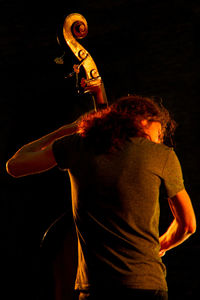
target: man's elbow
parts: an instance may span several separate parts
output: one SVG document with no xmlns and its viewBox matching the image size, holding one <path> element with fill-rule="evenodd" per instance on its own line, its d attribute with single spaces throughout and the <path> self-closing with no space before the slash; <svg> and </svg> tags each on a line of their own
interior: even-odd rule
<svg viewBox="0 0 200 300">
<path fill-rule="evenodd" d="M 185 224 L 184 229 L 185 234 L 191 235 L 195 233 L 196 231 L 196 220 L 194 219 L 195 220 L 191 220 L 191 222 L 187 224 Z"/>
<path fill-rule="evenodd" d="M 15 161 L 11 158 L 11 159 L 7 161 L 6 166 L 6 170 L 8 174 L 15 178 L 21 177 L 21 173 L 20 175 L 19 170 L 17 167 L 17 165 Z"/>
<path fill-rule="evenodd" d="M 188 234 L 192 235 L 193 234 L 196 232 L 196 223 L 191 225 L 187 228 L 187 230 Z"/>
</svg>

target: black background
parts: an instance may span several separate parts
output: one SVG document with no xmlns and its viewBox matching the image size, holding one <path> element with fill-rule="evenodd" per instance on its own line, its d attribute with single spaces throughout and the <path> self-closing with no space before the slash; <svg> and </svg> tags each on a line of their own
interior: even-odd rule
<svg viewBox="0 0 200 300">
<path fill-rule="evenodd" d="M 199 222 L 199 116 L 200 108 L 199 101 L 200 33 L 200 4 L 198 0 L 176 0 L 172 1 L 138 0 L 65 1 L 65 5 L 59 0 L 55 2 L 45 1 L 0 1 L 0 111 L 1 133 L 0 160 L 1 197 L 0 206 L 1 236 L 0 234 L 2 292 L 4 299 L 16 298 L 41 299 L 41 273 L 42 268 L 40 242 L 45 231 L 52 222 L 69 208 L 70 189 L 68 176 L 55 168 L 47 173 L 18 179 L 11 178 L 5 171 L 5 163 L 21 146 L 73 120 L 93 106 L 89 98 L 74 96 L 74 80 L 64 80 L 65 74 L 72 71 L 73 64 L 77 62 L 71 53 L 66 50 L 65 65 L 56 65 L 54 59 L 64 53 L 57 43 L 56 37 L 61 28 L 65 16 L 73 12 L 82 13 L 87 20 L 89 28 L 88 36 L 81 42 L 94 58 L 104 82 L 110 103 L 117 97 L 131 93 L 161 97 L 165 105 L 173 114 L 178 124 L 176 135 L 176 150 L 182 165 L 186 188 L 190 194 Z M 170 299 L 194 299 L 198 289 L 199 252 L 200 246 L 198 228 L 196 234 L 181 246 L 167 253 L 164 259 L 168 272 L 167 278 L 170 291 Z M 161 231 L 167 228 L 172 218 L 167 205 L 167 200 L 163 198 L 161 209 Z M 48 286 L 48 276 L 43 281 Z"/>
</svg>

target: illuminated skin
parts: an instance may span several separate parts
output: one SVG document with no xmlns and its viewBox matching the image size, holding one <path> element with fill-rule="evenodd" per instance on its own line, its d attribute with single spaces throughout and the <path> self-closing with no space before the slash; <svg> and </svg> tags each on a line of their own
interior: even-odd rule
<svg viewBox="0 0 200 300">
<path fill-rule="evenodd" d="M 161 143 L 162 141 L 162 127 L 160 122 L 148 122 L 147 120 L 143 120 L 142 119 L 141 124 L 143 127 L 144 131 L 147 135 L 147 139 L 148 138 L 153 142 L 157 143 Z"/>
</svg>

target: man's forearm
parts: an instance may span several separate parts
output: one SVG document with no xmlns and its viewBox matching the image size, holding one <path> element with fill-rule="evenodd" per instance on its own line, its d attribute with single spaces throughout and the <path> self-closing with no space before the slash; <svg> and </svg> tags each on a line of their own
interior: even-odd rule
<svg viewBox="0 0 200 300">
<path fill-rule="evenodd" d="M 160 247 L 161 245 L 160 251 L 160 255 L 163 256 L 165 252 L 179 245 L 189 238 L 193 232 L 191 232 L 179 224 L 175 218 L 174 220 L 171 224 L 166 232 L 159 238 L 160 242 Z"/>
<path fill-rule="evenodd" d="M 44 172 L 44 171 L 48 170 L 56 165 L 55 159 L 52 153 L 51 144 L 56 140 L 62 137 L 71 135 L 77 132 L 77 122 L 74 123 L 64 126 L 58 129 L 53 132 L 46 135 L 41 138 L 30 143 L 25 145 L 20 149 L 10 158 L 6 164 L 6 169 L 8 173 L 14 177 L 20 177 L 32 174 Z"/>
<path fill-rule="evenodd" d="M 56 130 L 44 136 L 39 139 L 25 145 L 15 154 L 20 153 L 22 154 L 25 150 L 25 152 L 34 152 L 42 150 L 50 144 L 54 142 L 56 140 L 62 137 L 74 134 L 75 132 L 76 134 L 77 127 L 77 123 L 76 122 L 63 126 Z"/>
</svg>

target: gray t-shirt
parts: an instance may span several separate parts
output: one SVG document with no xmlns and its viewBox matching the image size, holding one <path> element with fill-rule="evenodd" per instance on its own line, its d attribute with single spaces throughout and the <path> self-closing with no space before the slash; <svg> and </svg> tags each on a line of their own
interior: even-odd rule
<svg viewBox="0 0 200 300">
<path fill-rule="evenodd" d="M 159 202 L 159 193 L 161 182 L 165 185 L 168 196 L 172 197 L 184 188 L 182 173 L 179 161 L 173 149 L 161 144 L 154 143 L 145 138 L 136 137 L 125 143 L 124 148 L 111 154 L 95 154 L 92 148 L 85 143 L 83 138 L 78 135 L 74 135 L 59 139 L 53 145 L 53 151 L 58 165 L 61 169 L 68 170 L 71 182 L 72 205 L 78 240 L 78 266 L 75 289 L 86 290 L 91 288 L 122 287 L 137 289 L 144 289 L 167 290 L 166 275 L 165 267 L 159 255 L 159 217 L 160 213 Z"/>
</svg>

